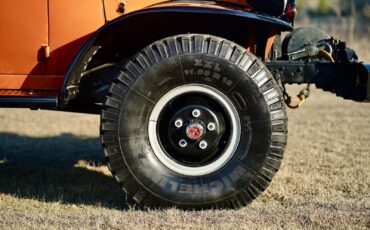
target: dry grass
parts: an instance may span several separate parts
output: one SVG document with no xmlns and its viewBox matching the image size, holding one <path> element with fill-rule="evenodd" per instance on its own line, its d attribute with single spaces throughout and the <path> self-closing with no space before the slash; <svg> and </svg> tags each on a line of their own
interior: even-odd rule
<svg viewBox="0 0 370 230">
<path fill-rule="evenodd" d="M 136 210 L 125 203 L 123 194 L 113 180 L 102 162 L 101 150 L 98 138 L 98 117 L 74 114 L 39 111 L 32 111 L 5 109 L 0 110 L 0 228 L 22 229 L 87 228 L 137 229 L 146 228 L 153 229 L 157 228 L 172 229 L 176 228 L 191 229 L 198 228 L 205 229 L 211 227 L 216 229 L 285 228 L 289 229 L 302 228 L 369 229 L 370 225 L 370 106 L 366 104 L 359 104 L 338 99 L 334 96 L 316 90 L 311 98 L 302 110 L 290 111 L 290 138 L 285 160 L 280 171 L 268 190 L 251 205 L 238 211 L 226 210 L 216 210 L 196 212 L 186 212 L 173 209 L 148 211 Z"/>
</svg>

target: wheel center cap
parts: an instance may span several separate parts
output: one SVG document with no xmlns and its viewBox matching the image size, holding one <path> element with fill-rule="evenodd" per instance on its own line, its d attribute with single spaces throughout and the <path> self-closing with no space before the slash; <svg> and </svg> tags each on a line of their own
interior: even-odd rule
<svg viewBox="0 0 370 230">
<path fill-rule="evenodd" d="M 186 134 L 189 139 L 193 140 L 197 140 L 201 138 L 204 134 L 205 133 L 205 129 L 203 125 L 202 124 L 198 122 L 194 122 L 194 123 L 189 124 L 186 129 Z"/>
</svg>

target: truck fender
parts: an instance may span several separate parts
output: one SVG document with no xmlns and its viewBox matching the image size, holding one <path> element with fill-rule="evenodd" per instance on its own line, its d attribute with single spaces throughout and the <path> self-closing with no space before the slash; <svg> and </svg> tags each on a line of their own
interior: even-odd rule
<svg viewBox="0 0 370 230">
<path fill-rule="evenodd" d="M 130 57 L 143 47 L 163 38 L 179 34 L 196 33 L 210 34 L 228 39 L 246 47 L 248 43 L 247 38 L 251 33 L 256 35 L 255 39 L 260 40 L 268 39 L 265 34 L 272 36 L 270 32 L 279 33 L 282 31 L 292 31 L 292 25 L 278 18 L 239 10 L 213 7 L 199 6 L 167 6 L 163 7 L 155 7 L 147 8 L 124 15 L 106 24 L 94 33 L 91 36 L 79 51 L 71 63 L 65 77 L 60 96 L 60 104 L 62 107 L 75 98 L 78 91 L 78 86 L 82 78 L 82 74 L 86 69 L 89 63 L 100 48 L 104 46 L 107 53 L 110 50 L 119 51 L 122 59 Z"/>
</svg>

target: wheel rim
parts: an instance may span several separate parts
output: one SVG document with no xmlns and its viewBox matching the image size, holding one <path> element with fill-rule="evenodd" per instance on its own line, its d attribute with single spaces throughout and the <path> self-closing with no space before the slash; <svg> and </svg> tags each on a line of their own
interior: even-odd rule
<svg viewBox="0 0 370 230">
<path fill-rule="evenodd" d="M 233 156 L 239 144 L 241 132 L 240 120 L 236 109 L 228 97 L 215 88 L 206 85 L 196 84 L 190 84 L 178 87 L 170 91 L 161 98 L 155 106 L 151 114 L 149 124 L 148 131 L 150 143 L 157 158 L 167 167 L 173 171 L 188 176 L 200 176 L 209 174 L 218 170 L 228 162 Z"/>
</svg>

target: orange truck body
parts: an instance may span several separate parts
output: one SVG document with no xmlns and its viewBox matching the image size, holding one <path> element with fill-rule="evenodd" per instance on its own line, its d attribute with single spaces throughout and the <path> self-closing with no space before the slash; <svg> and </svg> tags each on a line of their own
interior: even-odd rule
<svg viewBox="0 0 370 230">
<path fill-rule="evenodd" d="M 248 12 L 254 8 L 245 0 L 222 0 L 217 2 L 231 3 L 233 5 L 221 5 L 205 4 L 197 2 L 172 2 L 160 0 L 72 0 L 2 0 L 0 10 L 0 96 L 30 96 L 39 94 L 44 95 L 57 95 L 60 91 L 67 71 L 73 59 L 79 50 L 92 34 L 108 22 L 124 15 L 150 7 L 177 6 L 190 6 L 214 8 L 234 9 L 235 5 Z M 272 34 L 266 47 L 266 55 L 270 50 L 275 36 Z"/>
</svg>

